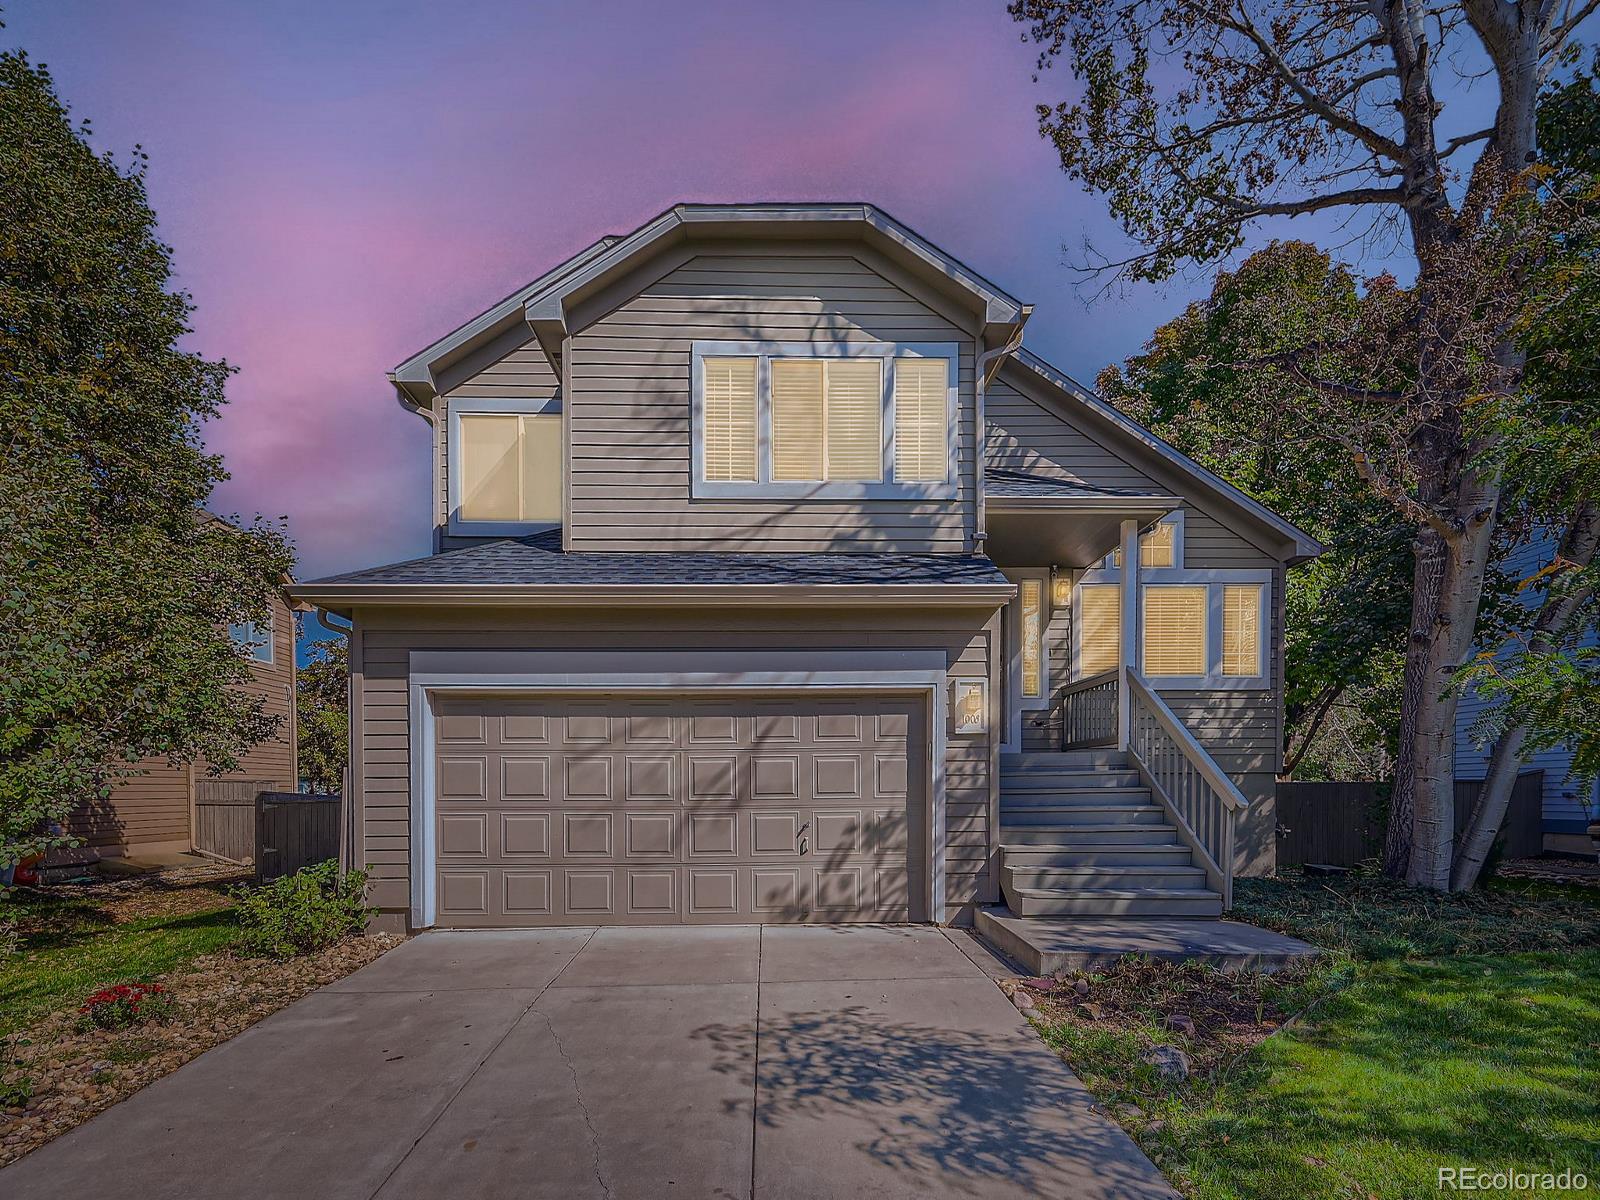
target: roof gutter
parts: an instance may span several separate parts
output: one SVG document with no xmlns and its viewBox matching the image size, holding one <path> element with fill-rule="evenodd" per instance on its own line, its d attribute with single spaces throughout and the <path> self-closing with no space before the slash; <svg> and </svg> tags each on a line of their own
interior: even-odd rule
<svg viewBox="0 0 1600 1200">
<path fill-rule="evenodd" d="M 1024 304 L 1006 343 L 979 354 L 975 366 L 975 512 L 974 553 L 983 554 L 987 535 L 986 470 L 986 396 L 988 384 L 1006 357 L 1014 353 L 1021 345 L 1025 326 L 1033 311 L 1033 304 Z"/>
</svg>

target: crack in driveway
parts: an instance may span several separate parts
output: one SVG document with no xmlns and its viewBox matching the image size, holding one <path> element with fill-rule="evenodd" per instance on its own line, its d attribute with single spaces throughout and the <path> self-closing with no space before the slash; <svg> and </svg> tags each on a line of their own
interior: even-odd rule
<svg viewBox="0 0 1600 1200">
<path fill-rule="evenodd" d="M 578 1073 L 548 1015 L 542 1011 L 530 1010 L 536 1012 L 546 1025 L 556 1049 L 572 1078 L 575 1098 L 589 1135 L 592 1152 L 594 1174 L 607 1200 L 613 1196 L 612 1190 L 604 1175 L 601 1165 L 600 1138 L 582 1094 Z"/>
</svg>

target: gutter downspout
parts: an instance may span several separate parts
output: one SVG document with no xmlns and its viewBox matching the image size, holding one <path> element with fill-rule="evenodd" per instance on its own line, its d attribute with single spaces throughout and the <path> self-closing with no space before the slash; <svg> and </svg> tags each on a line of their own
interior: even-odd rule
<svg viewBox="0 0 1600 1200">
<path fill-rule="evenodd" d="M 983 555 L 987 536 L 987 508 L 985 492 L 986 470 L 986 395 L 989 364 L 993 362 L 997 371 L 1001 359 L 1014 353 L 1022 343 L 1024 327 L 1033 310 L 1033 305 L 1023 305 L 1020 317 L 1011 336 L 1005 344 L 980 353 L 975 364 L 975 466 L 974 470 L 976 491 L 974 545 L 974 553 Z"/>
</svg>

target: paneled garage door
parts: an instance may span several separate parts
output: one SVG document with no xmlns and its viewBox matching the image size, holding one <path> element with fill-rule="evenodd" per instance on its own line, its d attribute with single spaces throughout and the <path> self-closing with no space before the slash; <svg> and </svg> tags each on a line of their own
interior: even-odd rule
<svg viewBox="0 0 1600 1200">
<path fill-rule="evenodd" d="M 720 923 L 900 921 L 926 919 L 921 802 L 924 749 L 918 702 L 910 698 L 605 700 L 462 697 L 438 701 L 436 773 L 437 924 L 444 926 L 531 926 L 557 924 Z"/>
</svg>

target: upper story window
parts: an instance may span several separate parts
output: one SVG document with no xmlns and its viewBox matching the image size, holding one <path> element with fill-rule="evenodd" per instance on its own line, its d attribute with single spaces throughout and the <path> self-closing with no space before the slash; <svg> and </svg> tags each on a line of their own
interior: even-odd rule
<svg viewBox="0 0 1600 1200">
<path fill-rule="evenodd" d="M 448 459 L 450 533 L 460 535 L 516 535 L 560 525 L 562 496 L 562 440 L 560 402 L 493 399 L 453 399 L 449 402 Z"/>
<path fill-rule="evenodd" d="M 255 662 L 265 665 L 272 665 L 274 661 L 273 635 L 274 631 L 273 615 L 269 612 L 267 620 L 263 622 L 250 621 L 228 624 L 228 633 L 230 638 L 245 656 Z"/>
<path fill-rule="evenodd" d="M 856 499 L 951 498 L 956 492 L 955 434 L 959 348 L 956 344 L 841 344 L 696 342 L 693 351 L 693 495 L 704 497 Z"/>
</svg>

